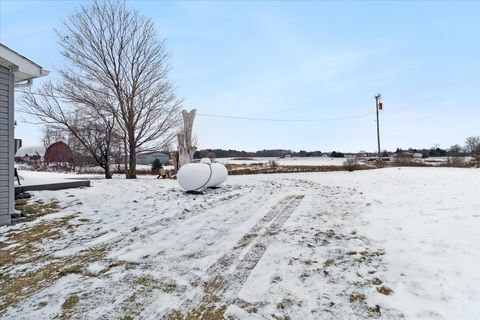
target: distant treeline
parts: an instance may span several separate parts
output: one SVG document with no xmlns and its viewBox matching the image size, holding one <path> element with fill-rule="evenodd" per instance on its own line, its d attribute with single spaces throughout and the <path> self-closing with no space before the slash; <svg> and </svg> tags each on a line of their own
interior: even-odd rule
<svg viewBox="0 0 480 320">
<path fill-rule="evenodd" d="M 230 150 L 218 149 L 206 149 L 202 150 L 195 151 L 194 158 L 197 159 L 207 157 L 225 158 L 248 157 L 283 157 L 288 155 L 294 157 L 319 157 L 323 155 L 322 151 L 310 151 L 312 152 L 302 150 L 297 152 L 290 150 L 281 149 L 261 150 L 254 152 L 241 151 L 229 149 Z"/>
<path fill-rule="evenodd" d="M 410 148 L 404 150 L 400 148 L 397 148 L 395 152 L 396 154 L 405 152 L 422 154 L 422 158 L 435 157 L 436 157 L 456 156 L 458 154 L 450 154 L 447 150 L 436 147 L 438 148 L 424 149 L 414 149 Z"/>
<path fill-rule="evenodd" d="M 324 155 L 336 158 L 342 158 L 347 155 L 360 154 L 363 156 L 376 156 L 376 153 L 367 152 L 361 151 L 357 153 L 333 151 L 332 152 L 308 151 L 301 150 L 297 152 L 290 150 L 282 149 L 258 150 L 260 151 L 250 152 L 230 149 L 226 150 L 222 149 L 203 149 L 195 151 L 194 158 L 197 159 L 208 157 L 221 158 L 231 158 L 264 157 L 283 157 L 287 156 L 296 157 L 319 157 Z M 409 153 L 421 153 L 423 158 L 432 157 L 443 157 L 452 156 L 453 153 L 439 147 L 435 147 L 430 149 L 417 149 L 411 148 L 405 149 L 397 148 L 395 152 L 385 151 L 381 152 L 383 157 L 387 157 L 396 154 L 408 152 Z"/>
</svg>

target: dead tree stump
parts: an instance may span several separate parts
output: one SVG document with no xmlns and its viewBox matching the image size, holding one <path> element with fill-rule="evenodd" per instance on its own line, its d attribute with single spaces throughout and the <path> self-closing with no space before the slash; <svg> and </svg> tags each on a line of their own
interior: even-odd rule
<svg viewBox="0 0 480 320">
<path fill-rule="evenodd" d="M 194 109 L 189 112 L 185 110 L 182 111 L 182 114 L 184 122 L 184 127 L 182 131 L 177 135 L 178 141 L 178 166 L 177 170 L 182 166 L 193 161 L 193 155 L 197 147 L 192 146 L 192 131 L 193 123 L 196 113 L 196 109 Z"/>
</svg>

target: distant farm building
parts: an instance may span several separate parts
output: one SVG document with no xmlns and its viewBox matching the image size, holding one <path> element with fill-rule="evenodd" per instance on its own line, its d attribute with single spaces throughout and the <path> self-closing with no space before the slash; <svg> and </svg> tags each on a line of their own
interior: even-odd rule
<svg viewBox="0 0 480 320">
<path fill-rule="evenodd" d="M 73 153 L 71 149 L 68 145 L 61 141 L 59 141 L 54 143 L 48 147 L 45 153 L 44 159 L 46 163 L 71 163 L 73 160 Z"/>
<path fill-rule="evenodd" d="M 20 163 L 37 164 L 44 162 L 48 164 L 55 163 L 71 163 L 73 160 L 73 153 L 70 147 L 62 141 L 59 141 L 51 144 L 46 150 L 44 146 L 40 145 L 23 146 L 16 152 L 15 157 L 15 161 Z"/>
<path fill-rule="evenodd" d="M 163 164 L 161 165 L 166 165 L 168 164 L 170 159 L 169 155 L 166 154 L 162 152 L 157 151 L 153 151 L 151 152 L 144 152 L 139 154 L 138 153 L 136 158 L 137 164 L 144 165 L 150 165 L 157 159 Z"/>
<path fill-rule="evenodd" d="M 43 161 L 43 159 L 45 152 L 45 147 L 42 145 L 27 145 L 20 147 L 16 153 L 15 154 L 15 161 L 21 163 L 38 163 Z"/>
</svg>

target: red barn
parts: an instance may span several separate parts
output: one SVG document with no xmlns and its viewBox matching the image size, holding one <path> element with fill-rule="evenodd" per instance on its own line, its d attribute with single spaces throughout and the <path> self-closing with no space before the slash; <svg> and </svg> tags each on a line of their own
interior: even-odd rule
<svg viewBox="0 0 480 320">
<path fill-rule="evenodd" d="M 71 149 L 68 145 L 61 141 L 57 141 L 59 142 L 54 143 L 48 147 L 45 153 L 45 162 L 48 163 L 69 163 L 73 161 L 73 153 Z"/>
</svg>

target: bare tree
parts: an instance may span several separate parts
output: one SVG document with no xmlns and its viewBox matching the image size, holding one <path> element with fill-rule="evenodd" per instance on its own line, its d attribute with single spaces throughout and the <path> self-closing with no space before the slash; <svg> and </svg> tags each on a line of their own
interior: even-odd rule
<svg viewBox="0 0 480 320">
<path fill-rule="evenodd" d="M 96 165 L 97 163 L 93 158 L 90 153 L 78 139 L 69 131 L 67 135 L 68 146 L 71 148 L 73 157 L 72 162 L 72 167 L 74 171 L 78 170 L 81 171 L 84 165 L 91 164 Z"/>
<path fill-rule="evenodd" d="M 110 145 L 115 132 L 115 118 L 111 113 L 106 112 L 103 104 L 105 101 L 98 95 L 94 97 L 89 97 L 82 100 L 73 96 L 72 92 L 64 91 L 63 86 L 55 86 L 50 82 L 46 82 L 37 93 L 28 89 L 22 97 L 23 101 L 21 111 L 34 116 L 41 121 L 45 123 L 63 127 L 69 131 L 88 151 L 99 166 L 103 168 L 107 179 L 111 178 L 110 163 Z"/>
<path fill-rule="evenodd" d="M 42 142 L 45 149 L 45 150 L 52 144 L 59 141 L 66 141 L 66 131 L 69 132 L 62 127 L 55 124 L 45 124 L 42 128 Z"/>
<path fill-rule="evenodd" d="M 480 167 L 480 136 L 473 136 L 466 138 L 466 139 L 465 143 L 466 145 L 465 149 L 469 152 L 471 156 L 473 161 L 475 162 L 477 167 Z"/>
<path fill-rule="evenodd" d="M 462 154 L 462 147 L 460 145 L 456 144 L 450 147 L 448 151 L 450 157 L 460 157 Z"/>
<path fill-rule="evenodd" d="M 150 150 L 160 148 L 177 134 L 180 120 L 179 113 L 181 101 L 174 94 L 172 85 L 167 78 L 169 69 L 165 41 L 159 41 L 152 20 L 140 15 L 137 11 L 126 7 L 125 2 L 112 0 L 102 1 L 95 0 L 88 6 L 83 6 L 63 23 L 64 30 L 57 32 L 60 38 L 61 53 L 69 63 L 69 67 L 61 70 L 63 91 L 69 89 L 82 97 L 100 95 L 113 103 L 104 104 L 115 117 L 125 140 L 125 149 L 128 154 L 126 178 L 136 178 L 136 153 L 140 150 Z"/>
<path fill-rule="evenodd" d="M 466 150 L 470 153 L 472 157 L 480 155 L 480 136 L 472 136 L 467 138 L 466 138 L 465 142 L 466 148 Z"/>
<path fill-rule="evenodd" d="M 456 144 L 451 146 L 448 150 L 448 156 L 446 164 L 448 166 L 458 167 L 462 167 L 465 166 L 465 160 L 463 156 L 462 155 L 463 149 L 460 145 Z"/>
</svg>

